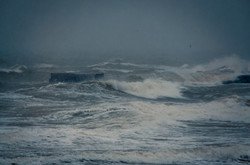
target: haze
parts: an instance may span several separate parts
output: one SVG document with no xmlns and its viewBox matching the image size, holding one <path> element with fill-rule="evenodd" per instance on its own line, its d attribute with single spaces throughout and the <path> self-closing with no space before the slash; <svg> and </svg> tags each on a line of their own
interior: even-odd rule
<svg viewBox="0 0 250 165">
<path fill-rule="evenodd" d="M 212 0 L 208 1 L 196 0 L 95 0 L 0 0 L 0 60 L 24 63 L 66 63 L 77 64 L 94 63 L 116 58 L 121 58 L 127 61 L 143 63 L 155 63 L 177 65 L 185 63 L 196 63 L 220 57 L 236 54 L 244 59 L 250 59 L 249 53 L 250 53 L 250 0 Z"/>
</svg>

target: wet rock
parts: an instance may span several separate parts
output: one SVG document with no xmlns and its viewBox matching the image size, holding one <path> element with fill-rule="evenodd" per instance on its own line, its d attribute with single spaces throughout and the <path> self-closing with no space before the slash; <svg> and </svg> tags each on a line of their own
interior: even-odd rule
<svg viewBox="0 0 250 165">
<path fill-rule="evenodd" d="M 250 106 L 250 99 L 246 101 L 246 105 L 249 106 Z"/>
<path fill-rule="evenodd" d="M 246 155 L 242 155 L 242 157 L 241 155 L 239 159 L 237 159 L 241 162 L 244 162 L 249 163 L 250 161 L 250 156 Z"/>
<path fill-rule="evenodd" d="M 238 83 L 250 83 L 250 75 L 241 75 L 239 76 L 234 80 L 223 81 L 223 84 L 227 84 Z"/>
</svg>

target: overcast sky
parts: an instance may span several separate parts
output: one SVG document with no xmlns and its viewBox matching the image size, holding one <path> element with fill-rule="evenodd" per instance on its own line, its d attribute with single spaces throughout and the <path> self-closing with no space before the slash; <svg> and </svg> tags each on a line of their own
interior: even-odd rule
<svg viewBox="0 0 250 165">
<path fill-rule="evenodd" d="M 237 54 L 243 58 L 250 59 L 250 0 L 136 0 L 0 0 L 0 57 L 13 54 L 24 54 L 31 57 L 38 56 L 45 59 L 49 56 L 74 58 L 79 56 L 84 57 L 95 56 L 96 59 L 104 59 L 116 57 L 120 57 L 131 60 L 132 58 L 143 59 L 151 61 L 156 58 L 160 61 L 187 62 L 204 59 L 204 60 L 232 54 Z"/>
</svg>

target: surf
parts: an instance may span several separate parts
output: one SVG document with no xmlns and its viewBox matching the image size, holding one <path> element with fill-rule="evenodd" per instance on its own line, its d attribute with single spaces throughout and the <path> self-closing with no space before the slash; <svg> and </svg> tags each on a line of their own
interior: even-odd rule
<svg viewBox="0 0 250 165">
<path fill-rule="evenodd" d="M 156 99 L 162 97 L 181 98 L 182 98 L 181 90 L 185 87 L 183 87 L 178 83 L 167 81 L 160 79 L 146 79 L 142 81 L 132 82 L 122 81 L 114 80 L 110 80 L 106 82 L 111 85 L 112 85 L 113 88 L 120 91 L 136 96 L 141 97 L 152 99 Z"/>
</svg>

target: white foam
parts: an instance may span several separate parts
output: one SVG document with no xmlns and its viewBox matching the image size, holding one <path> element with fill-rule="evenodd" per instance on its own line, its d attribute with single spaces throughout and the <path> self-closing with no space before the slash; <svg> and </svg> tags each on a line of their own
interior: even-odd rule
<svg viewBox="0 0 250 165">
<path fill-rule="evenodd" d="M 166 81 L 159 79 L 145 79 L 147 80 L 136 82 L 131 82 L 112 80 L 108 81 L 108 83 L 112 85 L 116 90 L 119 90 L 127 93 L 130 94 L 141 97 L 155 99 L 161 97 L 167 97 L 178 98 L 182 98 L 181 91 L 182 88 L 180 84 L 178 83 L 177 83 Z"/>
<path fill-rule="evenodd" d="M 224 58 L 216 59 L 214 60 L 205 64 L 199 65 L 190 66 L 187 64 L 185 64 L 179 67 L 167 66 L 155 66 L 156 71 L 161 74 L 161 75 L 170 73 L 174 73 L 180 77 L 181 77 L 181 79 L 179 78 L 175 80 L 177 81 L 181 81 L 187 83 L 202 83 L 212 85 L 216 85 L 220 83 L 225 80 L 229 80 L 233 79 L 239 75 L 242 74 L 249 74 L 250 64 L 250 62 L 239 58 L 240 57 L 234 56 L 229 56 Z M 172 79 L 173 81 L 176 79 Z"/>
<path fill-rule="evenodd" d="M 28 70 L 27 66 L 23 65 L 19 65 L 17 64 L 8 69 L 4 68 L 2 68 L 1 67 L 0 72 L 7 73 L 22 73 Z"/>
<path fill-rule="evenodd" d="M 200 71 L 204 71 L 219 68 L 223 66 L 229 67 L 235 71 L 236 72 L 243 72 L 249 69 L 250 64 L 249 62 L 244 60 L 240 58 L 235 55 L 231 55 L 233 56 L 228 56 L 223 58 L 215 59 L 212 61 L 206 64 L 202 65 L 198 65 L 193 68 L 193 70 Z"/>
<path fill-rule="evenodd" d="M 94 69 L 102 71 L 107 71 L 118 72 L 127 73 L 132 72 L 132 70 L 124 69 L 110 69 L 95 67 L 97 68 L 92 68 Z"/>
<path fill-rule="evenodd" d="M 225 121 L 244 122 L 249 123 L 250 115 L 250 111 L 248 106 L 246 106 L 244 102 L 239 101 L 237 97 L 227 97 L 222 99 L 206 103 L 197 103 L 181 104 L 167 105 L 163 103 L 155 103 L 138 101 L 130 102 L 129 105 L 145 114 L 149 115 L 156 119 L 159 122 L 166 121 L 171 122 L 169 121 L 188 120 L 218 120 Z"/>
<path fill-rule="evenodd" d="M 51 69 L 58 68 L 58 66 L 53 64 L 50 64 L 42 63 L 40 64 L 36 64 L 34 67 L 38 69 Z"/>
</svg>

